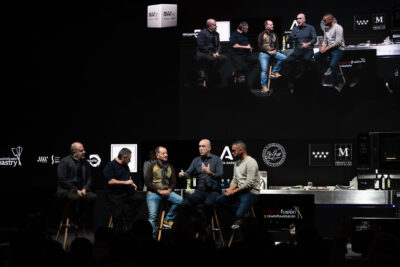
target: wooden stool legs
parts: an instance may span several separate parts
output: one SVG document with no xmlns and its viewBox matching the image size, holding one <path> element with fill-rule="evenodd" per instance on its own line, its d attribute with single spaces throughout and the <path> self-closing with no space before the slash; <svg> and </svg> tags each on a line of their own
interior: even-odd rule
<svg viewBox="0 0 400 267">
<path fill-rule="evenodd" d="M 236 228 L 238 229 L 232 229 L 232 233 L 229 240 L 228 245 L 228 247 L 231 247 L 232 244 L 236 233 L 240 228 Z M 256 218 L 255 213 L 253 208 L 252 206 L 251 210 L 246 213 L 245 218 L 249 218 L 250 217 L 254 219 Z"/>
<path fill-rule="evenodd" d="M 218 235 L 220 243 L 223 248 L 225 246 L 219 221 L 215 208 L 213 210 L 213 215 L 211 219 L 211 227 L 213 240 L 216 241 L 216 236 L 215 232 L 218 231 Z"/>
</svg>

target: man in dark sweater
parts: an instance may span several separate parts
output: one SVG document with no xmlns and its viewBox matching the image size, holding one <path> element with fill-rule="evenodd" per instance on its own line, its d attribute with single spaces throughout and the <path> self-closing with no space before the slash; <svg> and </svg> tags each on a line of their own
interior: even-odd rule
<svg viewBox="0 0 400 267">
<path fill-rule="evenodd" d="M 163 222 L 165 227 L 171 227 L 174 219 L 176 215 L 176 211 L 182 201 L 182 197 L 177 194 L 173 191 L 176 185 L 175 169 L 172 165 L 168 163 L 168 153 L 166 147 L 158 146 L 155 151 L 157 160 L 155 162 L 151 163 L 147 170 L 145 177 L 145 183 L 147 187 L 147 193 L 146 198 L 149 211 L 149 221 L 152 225 L 153 229 L 153 236 L 155 233 L 156 220 L 157 218 L 159 205 L 161 200 L 164 199 L 172 203 L 172 205 Z"/>
<path fill-rule="evenodd" d="M 199 71 L 199 75 L 202 80 L 202 86 L 206 87 L 206 82 L 209 72 L 214 70 L 221 64 L 226 61 L 226 56 L 221 53 L 221 48 L 219 34 L 216 30 L 217 28 L 216 21 L 213 19 L 208 19 L 206 23 L 207 28 L 205 28 L 198 34 L 197 39 L 197 48 L 196 57 L 198 64 Z"/>
<path fill-rule="evenodd" d="M 309 65 L 314 54 L 313 49 L 314 45 L 317 41 L 317 38 L 315 28 L 311 25 L 307 24 L 305 14 L 299 13 L 296 18 L 298 26 L 294 27 L 287 41 L 288 42 L 294 42 L 294 48 L 293 52 L 289 55 L 285 61 L 283 68 L 284 68 L 284 73 L 289 76 L 293 76 L 300 77 L 304 73 L 304 69 Z"/>
<path fill-rule="evenodd" d="M 128 164 L 131 160 L 131 151 L 126 148 L 121 148 L 117 157 L 106 165 L 103 172 L 106 179 L 105 191 L 106 195 L 106 200 L 109 206 L 112 215 L 114 227 L 118 231 L 125 231 L 124 227 L 122 223 L 122 218 L 126 217 L 126 230 L 130 230 L 139 211 L 145 201 L 144 196 L 136 192 L 137 188 L 136 184 L 133 182 Z"/>
<path fill-rule="evenodd" d="M 56 195 L 57 199 L 65 199 L 70 205 L 71 214 L 72 218 L 71 219 L 82 226 L 90 226 L 89 218 L 93 207 L 97 197 L 94 193 L 89 190 L 92 182 L 89 163 L 83 159 L 85 159 L 85 150 L 82 144 L 78 142 L 76 142 L 71 145 L 71 154 L 61 159 L 60 163 L 58 165 L 58 183 Z"/>
<path fill-rule="evenodd" d="M 220 181 L 223 177 L 223 165 L 221 159 L 217 156 L 211 153 L 211 144 L 208 139 L 204 139 L 199 142 L 199 150 L 200 156 L 194 158 L 190 166 L 186 171 L 182 171 L 179 173 L 179 177 L 190 176 L 196 172 L 198 175 L 196 191 L 186 199 L 182 205 L 182 210 L 190 215 L 194 215 L 198 211 L 206 217 L 207 223 L 211 219 L 211 215 L 215 204 L 215 200 L 221 190 L 220 185 Z M 203 210 L 197 209 L 203 205 Z"/>
</svg>

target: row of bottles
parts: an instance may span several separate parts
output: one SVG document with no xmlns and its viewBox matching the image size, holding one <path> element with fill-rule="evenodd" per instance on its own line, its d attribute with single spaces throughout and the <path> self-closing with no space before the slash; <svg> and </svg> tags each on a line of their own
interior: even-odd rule
<svg viewBox="0 0 400 267">
<path fill-rule="evenodd" d="M 197 188 L 197 175 L 194 173 L 192 176 L 192 178 L 188 177 L 186 177 L 186 189 L 193 189 Z M 222 178 L 221 181 L 221 189 L 224 189 L 229 188 L 230 184 L 230 179 L 226 179 L 226 180 Z"/>
<path fill-rule="evenodd" d="M 390 190 L 392 189 L 391 184 L 391 178 L 389 172 L 386 176 L 382 173 L 380 177 L 379 178 L 379 174 L 378 169 L 375 169 L 375 173 L 374 188 L 376 190 Z"/>
</svg>

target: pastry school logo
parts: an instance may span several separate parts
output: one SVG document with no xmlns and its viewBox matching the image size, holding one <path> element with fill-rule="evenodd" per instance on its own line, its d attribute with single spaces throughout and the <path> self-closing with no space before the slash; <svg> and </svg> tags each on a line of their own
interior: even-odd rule
<svg viewBox="0 0 400 267">
<path fill-rule="evenodd" d="M 0 158 L 0 166 L 10 166 L 14 167 L 18 166 L 22 166 L 21 159 L 21 155 L 23 151 L 23 147 L 19 146 L 15 148 L 11 148 L 12 154 L 15 156 L 13 157 L 6 157 Z"/>
</svg>

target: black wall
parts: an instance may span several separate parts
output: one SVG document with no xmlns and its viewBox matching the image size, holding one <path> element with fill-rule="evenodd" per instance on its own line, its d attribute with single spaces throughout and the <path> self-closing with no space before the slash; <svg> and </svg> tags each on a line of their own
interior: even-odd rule
<svg viewBox="0 0 400 267">
<path fill-rule="evenodd" d="M 326 3 L 237 1 L 224 2 L 206 1 L 163 1 L 163 3 L 178 3 L 178 28 L 146 29 L 146 9 L 148 4 L 159 4 L 157 1 L 86 4 L 80 3 L 53 4 L 22 2 L 10 2 L 2 8 L 2 30 L 3 49 L 1 89 L 1 126 L 0 157 L 11 157 L 11 147 L 22 146 L 24 159 L 22 168 L 1 166 L 0 171 L 2 182 L 0 199 L 6 211 L 19 210 L 30 210 L 46 206 L 52 198 L 56 180 L 55 166 L 41 166 L 36 163 L 37 156 L 44 154 L 67 155 L 71 142 L 82 141 L 89 152 L 108 155 L 110 143 L 156 142 L 160 140 L 196 140 L 205 137 L 215 140 L 259 140 L 262 147 L 264 141 L 275 139 L 294 141 L 297 137 L 304 140 L 303 145 L 311 140 L 343 138 L 350 139 L 355 138 L 358 132 L 399 129 L 394 122 L 398 109 L 398 102 L 385 95 L 380 94 L 366 97 L 363 105 L 370 107 L 370 113 L 356 115 L 357 121 L 333 109 L 323 123 L 318 113 L 313 113 L 308 101 L 282 102 L 271 100 L 248 103 L 249 97 L 226 97 L 223 91 L 208 91 L 208 95 L 193 95 L 194 99 L 183 98 L 180 89 L 180 34 L 204 27 L 205 18 L 226 19 L 236 21 L 243 19 L 256 20 L 266 17 L 280 17 L 281 32 L 299 11 L 306 12 L 310 24 L 318 25 L 323 13 L 330 11 L 348 24 L 353 13 L 384 12 L 390 14 L 392 6 L 400 1 L 381 1 L 375 4 L 367 4 L 363 1 L 339 1 L 327 9 Z M 319 107 L 339 107 L 344 104 L 341 99 L 328 94 L 322 102 L 314 102 Z M 266 116 L 264 120 L 250 115 L 263 110 L 265 106 L 273 107 L 280 116 Z M 220 119 L 211 121 L 202 120 L 208 116 L 215 116 Z M 391 99 L 389 117 L 386 110 L 387 99 Z M 351 98 L 345 101 L 345 108 L 352 107 Z M 347 179 L 348 175 L 337 178 L 339 184 Z M 93 171 L 101 178 L 101 168 Z M 353 34 L 353 39 L 358 40 L 357 34 Z M 142 150 L 141 157 L 148 151 Z M 196 144 L 192 150 L 197 153 Z"/>
</svg>

